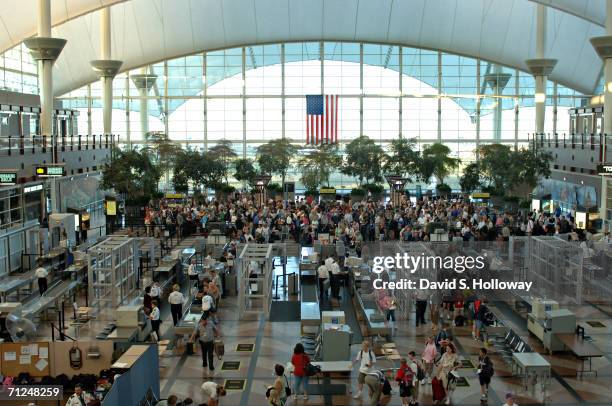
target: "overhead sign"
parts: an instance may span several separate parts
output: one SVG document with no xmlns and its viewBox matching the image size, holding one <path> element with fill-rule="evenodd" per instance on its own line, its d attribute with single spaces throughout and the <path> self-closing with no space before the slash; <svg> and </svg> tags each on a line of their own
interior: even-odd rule
<svg viewBox="0 0 612 406">
<path fill-rule="evenodd" d="M 320 194 L 336 194 L 336 189 L 334 188 L 321 188 L 319 191 Z"/>
<path fill-rule="evenodd" d="M 1 171 L 0 174 L 0 186 L 11 186 L 16 184 L 17 180 L 17 172 L 15 171 Z"/>
<path fill-rule="evenodd" d="M 475 199 L 488 199 L 490 198 L 490 194 L 485 192 L 475 192 L 477 193 L 473 193 L 472 198 Z"/>
<path fill-rule="evenodd" d="M 65 175 L 64 170 L 64 165 L 44 165 L 42 166 L 37 166 L 35 170 L 36 176 L 41 177 L 60 177 Z"/>
<path fill-rule="evenodd" d="M 602 165 L 598 165 L 597 167 L 597 171 L 600 176 L 612 176 L 612 164 L 604 164 Z"/>
</svg>

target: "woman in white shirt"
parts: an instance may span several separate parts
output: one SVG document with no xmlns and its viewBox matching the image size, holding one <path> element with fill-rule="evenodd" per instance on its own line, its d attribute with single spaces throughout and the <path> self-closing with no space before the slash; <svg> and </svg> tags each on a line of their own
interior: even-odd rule
<svg viewBox="0 0 612 406">
<path fill-rule="evenodd" d="M 152 300 L 157 301 L 157 305 L 159 308 L 161 301 L 160 303 L 161 293 L 161 289 L 158 282 L 154 282 L 151 288 L 150 297 L 151 295 Z"/>
</svg>

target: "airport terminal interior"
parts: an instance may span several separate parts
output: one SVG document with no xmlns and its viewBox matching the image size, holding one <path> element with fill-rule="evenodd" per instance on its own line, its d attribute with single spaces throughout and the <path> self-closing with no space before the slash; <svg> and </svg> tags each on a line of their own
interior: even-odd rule
<svg viewBox="0 0 612 406">
<path fill-rule="evenodd" d="M 612 405 L 612 165 L 607 140 L 612 138 L 612 0 L 22 0 L 0 2 L 0 404 L 10 406 L 219 406 L 462 405 L 467 406 Z"/>
</svg>

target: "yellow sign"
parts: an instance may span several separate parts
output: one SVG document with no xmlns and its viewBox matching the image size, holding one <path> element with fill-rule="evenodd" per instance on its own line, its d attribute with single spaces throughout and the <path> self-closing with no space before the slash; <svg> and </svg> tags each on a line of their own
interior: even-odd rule
<svg viewBox="0 0 612 406">
<path fill-rule="evenodd" d="M 185 195 L 181 193 L 166 193 L 165 196 L 166 199 L 181 199 L 185 198 Z"/>
<path fill-rule="evenodd" d="M 111 216 L 115 216 L 116 214 L 116 201 L 112 200 L 107 200 L 106 203 L 106 215 Z"/>
<path fill-rule="evenodd" d="M 474 193 L 472 196 L 473 199 L 489 199 L 490 197 L 490 193 L 486 193 L 483 192 L 479 193 Z"/>
<path fill-rule="evenodd" d="M 36 173 L 39 174 L 44 174 L 45 172 L 44 168 L 40 167 L 36 168 Z"/>
<path fill-rule="evenodd" d="M 321 188 L 319 192 L 321 194 L 336 194 L 336 189 L 334 188 Z"/>
</svg>

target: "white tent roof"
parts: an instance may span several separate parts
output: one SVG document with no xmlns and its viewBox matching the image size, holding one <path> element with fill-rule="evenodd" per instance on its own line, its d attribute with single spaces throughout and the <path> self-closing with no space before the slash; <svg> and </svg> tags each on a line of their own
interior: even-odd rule
<svg viewBox="0 0 612 406">
<path fill-rule="evenodd" d="M 525 70 L 524 60 L 535 57 L 536 2 L 549 5 L 546 56 L 560 60 L 550 78 L 567 86 L 588 94 L 593 92 L 601 75 L 602 63 L 588 41 L 590 37 L 604 35 L 605 0 L 382 0 L 370 1 L 348 0 L 52 0 L 53 36 L 67 39 L 68 43 L 55 65 L 54 94 L 59 95 L 96 80 L 88 61 L 99 58 L 99 9 L 112 3 L 112 57 L 123 61 L 122 71 L 154 62 L 200 51 L 263 43 L 311 40 L 338 40 L 401 44 L 409 46 L 436 49 L 476 57 Z M 8 49 L 36 33 L 36 11 L 38 0 L 19 0 L 19 6 L 9 7 L 3 3 L 0 9 L 0 36 L 0 50 Z"/>
</svg>

